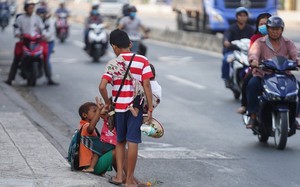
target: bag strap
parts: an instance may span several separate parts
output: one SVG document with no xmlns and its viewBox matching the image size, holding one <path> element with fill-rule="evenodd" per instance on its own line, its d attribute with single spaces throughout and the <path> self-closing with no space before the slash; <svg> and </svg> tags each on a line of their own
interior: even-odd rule
<svg viewBox="0 0 300 187">
<path fill-rule="evenodd" d="M 76 143 L 80 146 L 81 133 L 83 128 L 83 125 L 82 125 L 79 131 L 79 135 L 77 137 Z"/>
<path fill-rule="evenodd" d="M 122 80 L 122 82 L 120 86 L 118 91 L 114 100 L 114 102 L 115 104 L 120 94 L 120 92 L 124 84 L 125 80 L 127 76 L 131 65 L 134 57 L 136 54 L 134 53 L 130 60 L 128 67 Z"/>
<path fill-rule="evenodd" d="M 95 126 L 95 130 L 98 136 L 98 137 L 102 137 L 101 136 L 97 128 Z"/>
</svg>

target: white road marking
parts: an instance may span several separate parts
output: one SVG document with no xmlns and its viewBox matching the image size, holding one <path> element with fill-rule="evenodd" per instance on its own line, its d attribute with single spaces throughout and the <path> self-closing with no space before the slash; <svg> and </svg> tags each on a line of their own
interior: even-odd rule
<svg viewBox="0 0 300 187">
<path fill-rule="evenodd" d="M 188 80 L 172 75 L 167 75 L 165 76 L 169 79 L 177 82 L 183 84 L 193 87 L 197 89 L 202 90 L 206 89 L 206 87 L 202 85 L 194 83 L 194 82 Z"/>
<path fill-rule="evenodd" d="M 224 153 L 218 152 L 213 152 L 205 150 L 206 149 L 191 150 L 187 148 L 183 147 L 176 147 L 170 144 L 159 143 L 149 142 L 143 142 L 143 146 L 140 147 L 139 153 L 139 157 L 143 158 L 152 159 L 191 159 L 195 160 L 204 159 L 236 159 L 232 156 Z"/>
<path fill-rule="evenodd" d="M 86 45 L 81 41 L 77 40 L 73 40 L 73 44 L 76 46 L 80 47 L 81 48 L 82 48 Z"/>
<path fill-rule="evenodd" d="M 159 60 L 164 62 L 168 62 L 173 63 L 171 62 L 175 63 L 173 62 L 179 62 L 183 63 L 192 61 L 193 59 L 192 57 L 188 56 L 183 57 L 179 56 L 164 56 L 162 57 L 158 57 Z"/>
<path fill-rule="evenodd" d="M 69 63 L 69 64 L 73 63 L 77 63 L 78 61 L 78 59 L 72 58 L 52 58 L 52 61 L 59 63 Z"/>
</svg>

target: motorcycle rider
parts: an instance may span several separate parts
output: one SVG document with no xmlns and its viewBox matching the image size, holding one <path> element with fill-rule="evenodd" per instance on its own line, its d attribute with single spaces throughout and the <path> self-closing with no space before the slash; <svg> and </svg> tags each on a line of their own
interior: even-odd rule
<svg viewBox="0 0 300 187">
<path fill-rule="evenodd" d="M 0 10 L 5 10 L 6 12 L 6 14 L 4 15 L 5 17 L 1 19 L 7 19 L 8 23 L 9 21 L 10 15 L 10 11 L 8 1 L 6 0 L 0 0 Z"/>
<path fill-rule="evenodd" d="M 86 18 L 84 26 L 85 27 L 84 32 L 84 39 L 85 45 L 84 50 L 87 50 L 88 48 L 89 42 L 88 44 L 88 39 L 89 25 L 93 23 L 94 23 L 98 24 L 103 23 L 103 19 L 101 15 L 98 10 L 99 8 L 99 3 L 95 2 L 93 3 L 92 4 L 92 5 L 89 17 L 87 18 Z"/>
<path fill-rule="evenodd" d="M 227 61 L 227 56 L 233 54 L 233 51 L 238 49 L 237 47 L 231 44 L 231 41 L 235 40 L 239 40 L 243 38 L 250 38 L 254 33 L 254 29 L 248 24 L 247 23 L 249 15 L 248 9 L 244 7 L 240 7 L 235 10 L 236 19 L 236 23 L 234 23 L 225 31 L 223 41 L 223 50 L 222 71 L 222 78 L 225 82 L 225 87 L 227 88 L 231 88 L 231 84 L 229 79 L 230 69 L 230 65 Z"/>
<path fill-rule="evenodd" d="M 139 50 L 141 47 L 144 48 L 144 51 L 142 55 L 145 55 L 146 51 L 146 46 L 145 46 L 141 43 L 141 39 L 142 37 L 139 32 L 140 29 L 142 29 L 144 33 L 144 37 L 147 38 L 148 36 L 149 29 L 146 28 L 142 23 L 140 19 L 136 16 L 137 10 L 135 6 L 131 6 L 130 8 L 129 15 L 124 17 L 120 19 L 118 27 L 120 30 L 124 30 L 128 35 L 130 39 L 132 44 L 131 51 L 135 53 L 137 53 L 141 50 Z"/>
<path fill-rule="evenodd" d="M 40 16 L 43 21 L 43 22 L 45 25 L 45 30 L 43 34 L 48 45 L 48 55 L 47 60 L 45 64 L 48 68 L 48 71 L 45 72 L 46 76 L 47 77 L 49 81 L 48 82 L 49 85 L 58 85 L 58 83 L 53 81 L 51 77 L 52 77 L 52 70 L 50 60 L 51 53 L 53 53 L 53 51 L 55 43 L 55 22 L 52 18 L 51 20 L 51 15 L 46 7 L 42 6 L 43 7 L 39 7 L 36 11 L 36 14 Z"/>
<path fill-rule="evenodd" d="M 65 13 L 67 15 L 65 19 L 66 23 L 67 21 L 67 19 L 70 15 L 69 11 L 66 9 L 65 4 L 65 0 L 60 0 L 59 7 L 55 12 L 55 14 L 57 18 L 58 19 L 59 19 L 59 15 L 62 13 Z M 59 31 L 59 27 L 58 29 L 57 24 L 55 24 L 56 28 L 56 35 L 58 35 Z"/>
<path fill-rule="evenodd" d="M 248 57 L 250 63 L 252 67 L 258 67 L 260 62 L 264 60 L 271 59 L 275 55 L 285 56 L 286 58 L 297 61 L 297 49 L 294 43 L 288 39 L 282 36 L 284 29 L 284 22 L 280 17 L 276 16 L 271 16 L 267 21 L 267 29 L 268 33 L 267 35 L 256 40 L 253 44 L 249 51 Z M 259 101 L 258 97 L 261 93 L 262 88 L 261 87 L 261 79 L 264 75 L 268 73 L 260 69 L 254 68 L 252 72 L 253 76 L 248 83 L 246 95 L 247 95 L 247 110 L 250 116 L 250 120 L 246 126 L 247 129 L 250 129 L 254 127 L 256 120 L 256 115 L 258 111 L 259 107 Z M 297 125 L 297 129 L 300 129 L 299 125 Z M 294 121 L 297 122 L 297 120 Z"/>
<path fill-rule="evenodd" d="M 262 13 L 258 15 L 256 22 L 256 28 L 255 33 L 250 39 L 250 48 L 254 42 L 259 38 L 265 36 L 267 33 L 267 25 L 266 27 L 267 19 L 272 15 L 268 13 Z M 237 112 L 241 114 L 244 114 L 246 111 L 247 100 L 246 95 L 246 88 L 250 79 L 251 79 L 252 75 L 251 69 L 250 66 L 247 70 L 246 76 L 244 77 L 243 81 L 242 90 L 241 107 L 238 108 Z"/>
<path fill-rule="evenodd" d="M 10 70 L 8 78 L 5 82 L 9 85 L 11 85 L 13 80 L 15 79 L 15 77 L 20 62 L 23 54 L 23 46 L 22 35 L 25 34 L 35 35 L 36 34 L 43 34 L 44 29 L 45 27 L 43 22 L 41 18 L 38 16 L 34 14 L 35 2 L 34 0 L 26 0 L 24 4 L 24 9 L 25 13 L 18 16 L 15 21 L 14 28 L 15 37 L 21 39 L 15 44 L 14 57 Z M 46 42 L 41 42 L 40 45 L 42 45 L 43 49 L 43 62 L 47 62 L 48 51 L 48 47 Z M 48 77 L 48 84 L 52 83 L 51 77 Z M 49 71 L 48 70 L 47 66 L 45 66 L 44 65 L 45 71 Z"/>
<path fill-rule="evenodd" d="M 59 7 L 55 12 L 56 17 L 57 16 L 61 13 L 66 13 L 68 18 L 69 14 L 69 11 L 66 9 L 65 2 L 64 0 L 60 0 Z"/>
</svg>

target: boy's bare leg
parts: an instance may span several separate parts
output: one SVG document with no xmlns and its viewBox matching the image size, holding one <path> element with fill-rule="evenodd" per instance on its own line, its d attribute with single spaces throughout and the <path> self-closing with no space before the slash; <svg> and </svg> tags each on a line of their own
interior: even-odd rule
<svg viewBox="0 0 300 187">
<path fill-rule="evenodd" d="M 128 142 L 128 151 L 127 164 L 126 181 L 126 185 L 124 186 L 135 185 L 136 185 L 136 182 L 134 176 L 134 172 L 137 160 L 138 152 L 138 143 Z"/>
<path fill-rule="evenodd" d="M 91 164 L 88 168 L 81 170 L 84 172 L 94 172 L 94 168 L 97 163 L 97 162 L 99 158 L 99 156 L 98 155 L 94 153 L 92 157 Z"/>
<path fill-rule="evenodd" d="M 117 142 L 116 147 L 116 160 L 117 172 L 116 177 L 113 177 L 112 180 L 116 182 L 121 183 L 123 182 L 123 168 L 125 153 L 125 149 L 126 141 L 122 141 L 124 142 Z"/>
</svg>

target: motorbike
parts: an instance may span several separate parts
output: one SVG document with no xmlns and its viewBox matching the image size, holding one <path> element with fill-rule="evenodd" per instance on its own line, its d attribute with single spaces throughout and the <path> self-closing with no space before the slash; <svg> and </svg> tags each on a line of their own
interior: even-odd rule
<svg viewBox="0 0 300 187">
<path fill-rule="evenodd" d="M 255 126 L 252 128 L 253 134 L 258 136 L 258 140 L 261 142 L 267 142 L 269 137 L 274 137 L 275 145 L 276 149 L 282 150 L 286 148 L 287 138 L 295 134 L 296 132 L 296 128 L 295 117 L 297 112 L 298 96 L 298 91 L 299 89 L 297 81 L 294 75 L 288 72 L 292 70 L 297 70 L 297 62 L 289 60 L 282 56 L 276 56 L 269 60 L 263 61 L 259 68 L 265 70 L 270 71 L 270 74 L 266 74 L 262 79 L 261 86 L 262 84 L 262 93 L 259 99 L 259 112 L 258 112 Z M 245 125 L 248 124 L 249 116 L 243 114 L 243 120 Z"/>
<path fill-rule="evenodd" d="M 60 13 L 56 16 L 58 16 L 58 18 L 56 22 L 56 37 L 61 41 L 59 42 L 64 43 L 67 37 L 68 37 L 69 27 L 67 20 L 68 15 L 66 14 L 68 13 Z"/>
<path fill-rule="evenodd" d="M 147 47 L 143 42 L 143 40 L 147 39 L 149 37 L 147 37 L 143 35 L 141 36 L 137 35 L 133 35 L 129 34 L 129 37 L 132 43 L 132 46 L 131 51 L 137 54 L 139 54 L 145 56 L 146 56 L 147 52 Z M 150 29 L 148 29 L 147 28 L 146 33 L 149 33 L 150 31 Z"/>
<path fill-rule="evenodd" d="M 42 39 L 42 35 L 36 35 L 32 36 L 28 34 L 24 34 L 22 37 L 24 45 L 23 46 L 23 55 L 21 61 L 20 67 L 21 72 L 20 74 L 22 78 L 27 79 L 27 85 L 30 86 L 35 86 L 36 84 L 36 80 L 41 77 L 42 77 L 43 73 L 44 62 L 43 61 L 43 48 L 40 43 Z"/>
<path fill-rule="evenodd" d="M 16 3 L 12 2 L 9 7 L 9 11 L 11 16 L 14 16 L 15 15 L 17 11 L 17 7 Z"/>
<path fill-rule="evenodd" d="M 227 56 L 227 62 L 231 64 L 230 67 L 230 80 L 229 78 L 230 84 L 230 89 L 232 90 L 235 99 L 239 99 L 240 96 L 242 92 L 242 89 L 243 81 L 249 67 L 248 56 L 248 52 L 250 45 L 250 39 L 246 38 L 242 38 L 244 39 L 236 40 L 235 40 L 230 43 L 238 48 L 238 49 L 233 51 L 233 54 Z"/>
<path fill-rule="evenodd" d="M 105 29 L 106 27 L 106 25 L 102 23 L 93 23 L 89 25 L 88 39 L 87 52 L 92 58 L 94 62 L 98 62 L 100 57 L 102 57 L 106 52 L 107 47 L 108 43 L 108 34 Z"/>
<path fill-rule="evenodd" d="M 6 27 L 7 27 L 9 23 L 9 19 L 10 15 L 9 11 L 5 9 L 0 9 L 0 26 L 2 30 L 2 32 L 5 28 Z"/>
</svg>

